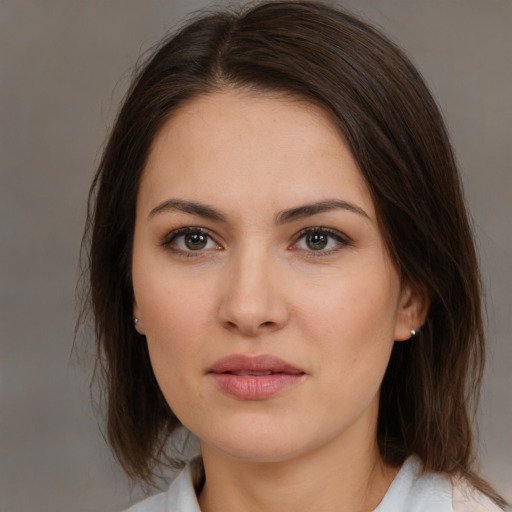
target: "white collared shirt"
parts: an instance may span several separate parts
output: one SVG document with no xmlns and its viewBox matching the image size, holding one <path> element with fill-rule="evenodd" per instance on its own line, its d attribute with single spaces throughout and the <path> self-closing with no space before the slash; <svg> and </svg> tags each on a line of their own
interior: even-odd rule
<svg viewBox="0 0 512 512">
<path fill-rule="evenodd" d="M 483 495 L 462 482 L 452 486 L 450 477 L 444 474 L 431 472 L 421 473 L 421 461 L 415 456 L 411 456 L 404 463 L 389 488 L 386 494 L 374 512 L 500 512 L 500 508 Z M 168 490 L 139 502 L 128 509 L 124 512 L 201 512 L 197 499 L 193 483 L 191 464 L 189 463 L 171 484 Z"/>
</svg>

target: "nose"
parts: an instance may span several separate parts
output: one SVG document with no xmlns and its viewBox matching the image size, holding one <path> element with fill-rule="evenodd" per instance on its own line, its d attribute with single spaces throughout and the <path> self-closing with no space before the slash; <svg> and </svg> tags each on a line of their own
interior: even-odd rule
<svg viewBox="0 0 512 512">
<path fill-rule="evenodd" d="M 277 264 L 270 255 L 248 250 L 234 259 L 226 270 L 218 312 L 219 320 L 224 328 L 246 337 L 256 337 L 282 329 L 288 321 L 289 311 L 286 296 L 286 288 Z"/>
</svg>

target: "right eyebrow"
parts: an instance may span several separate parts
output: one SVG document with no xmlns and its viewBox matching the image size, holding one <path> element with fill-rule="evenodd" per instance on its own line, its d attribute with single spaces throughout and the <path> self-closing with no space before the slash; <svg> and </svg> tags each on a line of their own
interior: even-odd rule
<svg viewBox="0 0 512 512">
<path fill-rule="evenodd" d="M 216 209 L 208 205 L 203 204 L 191 201 L 187 201 L 176 199 L 168 199 L 152 209 L 148 216 L 148 219 L 160 213 L 172 211 L 179 211 L 212 220 L 222 222 L 227 222 L 227 219 L 225 215 Z"/>
</svg>

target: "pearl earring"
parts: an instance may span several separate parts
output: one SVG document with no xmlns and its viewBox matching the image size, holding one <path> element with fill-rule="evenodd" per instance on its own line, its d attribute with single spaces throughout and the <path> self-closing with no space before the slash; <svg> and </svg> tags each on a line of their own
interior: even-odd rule
<svg viewBox="0 0 512 512">
<path fill-rule="evenodd" d="M 410 333 L 413 338 L 416 334 L 416 330 L 415 329 L 411 329 L 410 332 Z"/>
<path fill-rule="evenodd" d="M 133 322 L 134 324 L 135 327 L 139 321 L 139 320 L 138 318 L 134 318 Z"/>
</svg>

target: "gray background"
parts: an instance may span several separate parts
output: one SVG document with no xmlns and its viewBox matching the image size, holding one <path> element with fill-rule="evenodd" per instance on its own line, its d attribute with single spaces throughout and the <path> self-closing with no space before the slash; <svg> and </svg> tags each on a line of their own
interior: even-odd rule
<svg viewBox="0 0 512 512">
<path fill-rule="evenodd" d="M 104 140 L 137 58 L 182 17 L 198 7 L 212 4 L 203 0 L 89 0 L 0 0 L 0 153 L 1 301 L 0 338 L 0 508 L 1 512 L 118 510 L 141 493 L 132 491 L 112 459 L 98 429 L 89 398 L 88 381 L 92 366 L 86 357 L 78 364 L 70 357 L 76 309 L 74 299 L 79 246 L 85 210 L 86 194 Z M 512 4 L 510 0 L 362 0 L 343 3 L 376 24 L 406 49 L 426 78 L 445 113 L 462 170 L 468 201 L 473 212 L 488 298 L 490 352 L 480 417 L 483 472 L 510 501 L 512 497 L 512 396 L 511 367 L 512 231 L 510 226 L 512 183 L 510 163 L 512 103 Z"/>
</svg>

